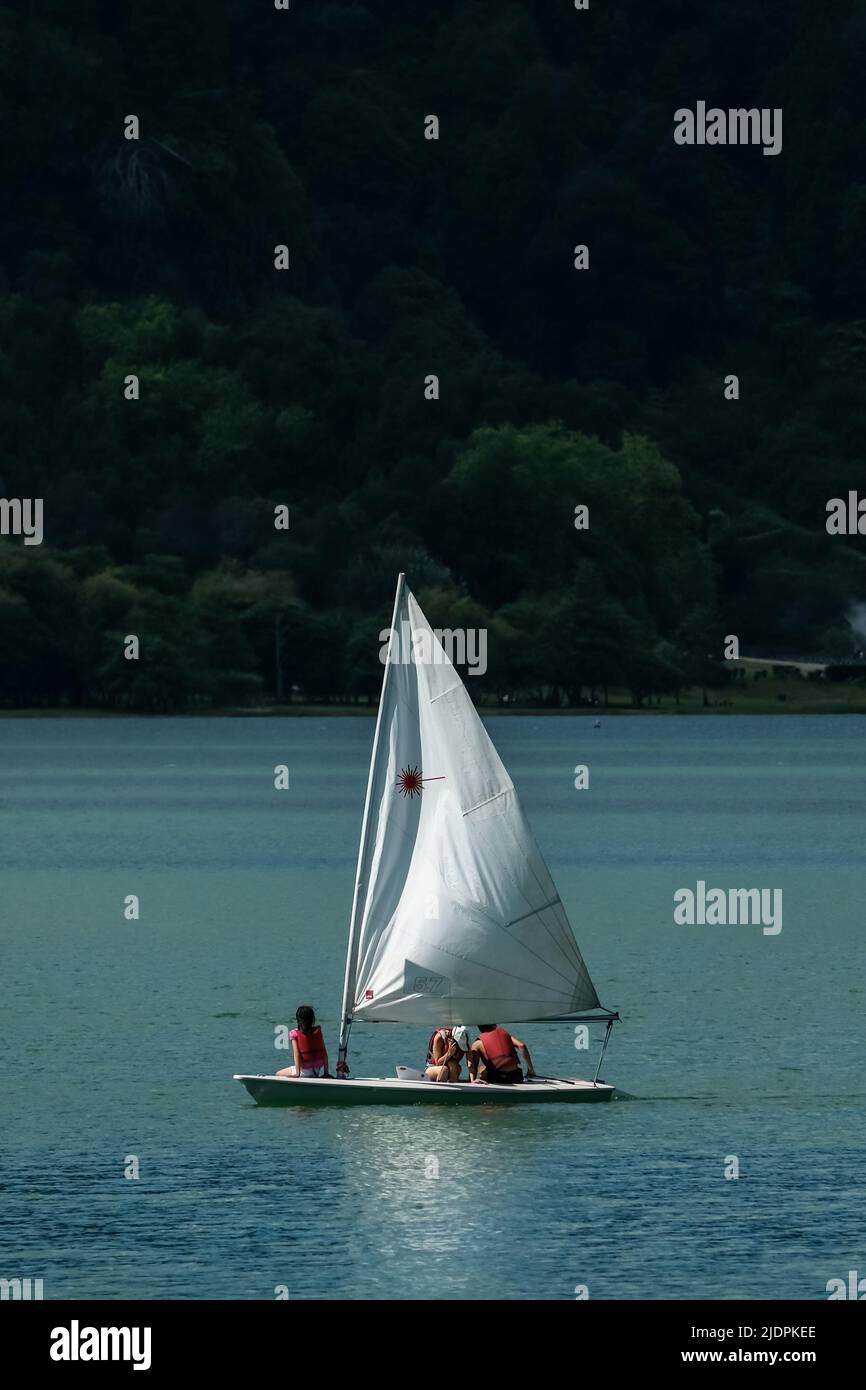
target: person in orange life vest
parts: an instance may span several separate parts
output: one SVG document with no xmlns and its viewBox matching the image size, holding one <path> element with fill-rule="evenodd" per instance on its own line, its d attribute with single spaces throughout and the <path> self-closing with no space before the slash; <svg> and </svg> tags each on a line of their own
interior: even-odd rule
<svg viewBox="0 0 866 1390">
<path fill-rule="evenodd" d="M 526 1076 L 531 1077 L 535 1075 L 531 1057 L 525 1043 L 505 1029 L 493 1024 L 478 1025 L 480 1036 L 472 1045 L 469 1054 L 470 1080 L 482 1084 L 520 1084 L 525 1080 L 518 1055 L 518 1049 L 524 1054 L 527 1068 Z M 484 1074 L 478 1076 L 479 1063 Z"/>
<path fill-rule="evenodd" d="M 327 1051 L 321 1029 L 316 1023 L 314 1010 L 309 1006 L 300 1006 L 296 1013 L 297 1027 L 290 1032 L 294 1061 L 294 1065 L 278 1071 L 275 1075 L 282 1076 L 307 1077 L 329 1077 L 329 1063 Z"/>
<path fill-rule="evenodd" d="M 425 1073 L 430 1080 L 440 1082 L 455 1082 L 460 1080 L 461 1058 L 468 1053 L 468 1036 L 464 1027 L 440 1027 L 432 1034 L 428 1044 Z"/>
</svg>

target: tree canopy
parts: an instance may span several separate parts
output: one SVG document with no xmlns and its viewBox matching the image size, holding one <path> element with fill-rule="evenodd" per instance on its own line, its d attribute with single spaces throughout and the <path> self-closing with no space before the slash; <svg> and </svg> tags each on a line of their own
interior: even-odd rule
<svg viewBox="0 0 866 1390">
<path fill-rule="evenodd" d="M 490 631 L 489 689 L 500 695 L 555 687 L 565 699 L 614 683 L 645 694 L 718 679 L 724 634 L 757 651 L 852 656 L 849 612 L 866 597 L 863 537 L 826 535 L 825 502 L 858 487 L 866 412 L 866 184 L 857 155 L 866 129 L 862 78 L 866 17 L 859 0 L 838 0 L 831 20 L 808 0 L 727 0 L 701 11 L 681 0 L 574 7 L 528 0 L 372 0 L 273 7 L 250 0 L 48 4 L 0 8 L 0 112 L 10 137 L 0 147 L 7 213 L 0 235 L 0 495 L 45 498 L 45 545 L 0 538 L 0 632 L 5 640 L 0 702 L 165 709 L 289 696 L 370 698 L 378 683 L 377 647 L 399 568 L 447 626 L 467 616 Z M 754 148 L 680 148 L 672 139 L 674 110 L 697 101 L 784 110 L 784 151 L 770 159 Z M 142 637 L 142 660 L 123 661 L 125 633 Z M 290 247 L 289 270 L 274 269 L 274 246 Z M 590 269 L 574 269 L 575 245 L 589 247 Z M 275 507 L 289 507 L 290 529 L 274 529 Z M 139 139 L 123 138 L 128 113 L 140 120 Z M 439 140 L 424 137 L 427 115 L 439 117 Z M 740 399 L 725 398 L 728 375 L 739 377 Z M 589 526 L 575 528 L 575 507 L 588 508 Z"/>
</svg>

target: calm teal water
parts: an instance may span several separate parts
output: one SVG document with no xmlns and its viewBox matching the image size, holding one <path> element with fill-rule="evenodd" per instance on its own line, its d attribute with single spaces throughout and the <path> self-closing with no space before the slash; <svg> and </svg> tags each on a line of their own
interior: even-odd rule
<svg viewBox="0 0 866 1390">
<path fill-rule="evenodd" d="M 0 1277 L 44 1277 L 46 1297 L 271 1298 L 280 1284 L 295 1298 L 424 1298 L 447 1287 L 452 1297 L 571 1298 L 580 1283 L 596 1298 L 823 1298 L 827 1279 L 866 1269 L 864 1077 L 864 905 L 866 901 L 866 723 L 856 718 L 606 718 L 598 731 L 587 718 L 522 718 L 489 721 L 564 899 L 603 1002 L 621 1011 L 604 1074 L 633 1098 L 598 1108 L 259 1111 L 230 1075 L 286 1064 L 272 1037 L 300 1001 L 316 1004 L 333 1045 L 372 720 L 0 720 L 0 1036 L 4 1061 L 0 1108 Z M 674 926 L 673 892 L 704 878 L 711 886 L 782 888 L 784 930 L 769 938 L 756 926 Z M 418 1061 L 421 1038 L 410 1029 L 356 1028 L 354 1069 L 375 1072 Z M 567 1025 L 522 1028 L 542 1071 L 587 1074 Z M 273 765 L 290 766 L 291 790 L 273 791 Z M 123 898 L 140 895 L 141 921 L 124 921 Z M 575 792 L 573 767 L 589 763 L 590 791 Z M 726 1156 L 739 1158 L 740 1179 L 724 1181 Z M 126 1156 L 138 1156 L 140 1179 L 124 1179 Z"/>
</svg>

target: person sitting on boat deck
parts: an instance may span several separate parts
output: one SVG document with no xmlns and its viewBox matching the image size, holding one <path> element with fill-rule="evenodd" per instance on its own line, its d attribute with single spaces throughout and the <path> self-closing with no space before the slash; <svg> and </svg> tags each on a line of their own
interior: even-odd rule
<svg viewBox="0 0 866 1390">
<path fill-rule="evenodd" d="M 314 1010 L 309 1005 L 299 1006 L 296 1012 L 297 1027 L 290 1032 L 290 1040 L 292 1044 L 294 1065 L 276 1072 L 277 1076 L 312 1077 L 327 1077 L 329 1073 L 329 1060 L 321 1028 L 316 1023 Z"/>
<path fill-rule="evenodd" d="M 428 1045 L 425 1069 L 425 1076 L 435 1082 L 457 1082 L 460 1078 L 462 1056 L 467 1054 L 469 1049 L 468 1036 L 464 1027 L 438 1027 L 431 1036 Z"/>
<path fill-rule="evenodd" d="M 518 1048 L 523 1054 L 527 1065 L 526 1076 L 531 1077 L 535 1075 L 531 1057 L 526 1044 L 507 1030 L 494 1024 L 479 1025 L 480 1036 L 472 1045 L 469 1054 L 470 1078 L 472 1082 L 506 1085 L 519 1084 L 525 1080 L 518 1055 Z M 484 1074 L 478 1076 L 479 1062 Z"/>
</svg>

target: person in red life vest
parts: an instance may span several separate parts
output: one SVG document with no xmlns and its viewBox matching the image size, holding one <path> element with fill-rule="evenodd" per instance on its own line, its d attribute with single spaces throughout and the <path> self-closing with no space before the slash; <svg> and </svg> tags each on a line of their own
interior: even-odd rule
<svg viewBox="0 0 866 1390">
<path fill-rule="evenodd" d="M 518 1049 L 523 1053 L 526 1063 L 526 1077 L 535 1076 L 533 1064 L 526 1044 L 507 1030 L 494 1024 L 479 1025 L 480 1036 L 472 1045 L 469 1054 L 470 1078 L 472 1082 L 509 1085 L 523 1083 L 524 1076 L 518 1055 Z M 482 1075 L 478 1074 L 480 1064 Z"/>
<path fill-rule="evenodd" d="M 431 1036 L 428 1045 L 425 1069 L 425 1074 L 430 1080 L 438 1082 L 456 1082 L 460 1080 L 461 1064 L 462 1057 L 468 1053 L 468 1036 L 464 1027 L 438 1027 Z"/>
<path fill-rule="evenodd" d="M 329 1061 L 326 1047 L 321 1029 L 316 1023 L 314 1010 L 308 1005 L 298 1007 L 296 1014 L 297 1027 L 290 1032 L 294 1061 L 294 1066 L 285 1068 L 277 1072 L 277 1076 L 312 1077 L 329 1077 Z"/>
</svg>

